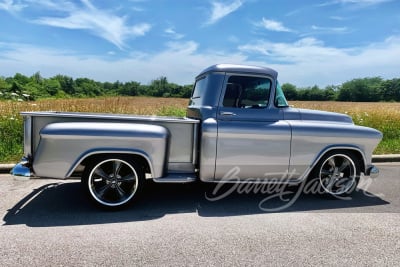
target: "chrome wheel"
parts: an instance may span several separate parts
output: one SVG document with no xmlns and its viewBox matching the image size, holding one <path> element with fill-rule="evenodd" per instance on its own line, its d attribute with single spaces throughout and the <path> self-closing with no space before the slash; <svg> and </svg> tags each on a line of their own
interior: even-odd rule
<svg viewBox="0 0 400 267">
<path fill-rule="evenodd" d="M 320 166 L 318 175 L 320 183 L 324 191 L 332 195 L 338 195 L 349 194 L 354 190 L 357 185 L 358 181 L 359 172 L 353 159 L 349 155 L 343 154 L 333 154 L 325 159 Z"/>
<path fill-rule="evenodd" d="M 87 176 L 86 185 L 91 197 L 99 204 L 106 207 L 119 207 L 129 202 L 137 192 L 139 184 L 139 175 L 133 162 L 129 162 L 129 160 L 117 159 L 109 159 L 103 160 L 92 167 L 89 167 L 90 172 Z"/>
</svg>

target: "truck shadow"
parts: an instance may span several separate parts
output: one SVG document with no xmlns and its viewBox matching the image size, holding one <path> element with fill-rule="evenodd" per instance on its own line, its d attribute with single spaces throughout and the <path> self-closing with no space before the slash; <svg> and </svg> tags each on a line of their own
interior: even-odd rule
<svg viewBox="0 0 400 267">
<path fill-rule="evenodd" d="M 121 211 L 104 211 L 97 208 L 89 202 L 82 192 L 80 183 L 76 182 L 56 183 L 48 184 L 34 190 L 8 210 L 4 218 L 4 225 L 12 225 L 23 224 L 33 227 L 45 227 L 101 224 L 151 220 L 163 217 L 168 214 L 187 213 L 195 213 L 199 216 L 206 217 L 215 217 L 249 215 L 276 212 L 347 212 L 351 213 L 360 212 L 387 212 L 388 202 L 379 197 L 362 190 L 357 190 L 352 196 L 351 200 L 327 199 L 318 196 L 301 193 L 295 200 L 293 194 L 286 194 L 283 199 L 273 194 L 266 194 L 250 192 L 244 193 L 237 189 L 233 190 L 229 187 L 217 190 L 219 194 L 213 194 L 216 185 L 199 183 L 187 184 L 159 184 L 149 183 L 141 198 L 131 206 Z M 225 197 L 222 192 L 228 192 L 233 191 Z M 385 204 L 385 208 L 378 208 Z M 218 196 L 224 196 L 217 200 Z M 296 188 L 291 191 L 295 192 Z"/>
</svg>

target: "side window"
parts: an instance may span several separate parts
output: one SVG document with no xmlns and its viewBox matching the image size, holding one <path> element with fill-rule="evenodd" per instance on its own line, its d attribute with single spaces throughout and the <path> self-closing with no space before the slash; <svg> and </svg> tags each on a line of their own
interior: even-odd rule
<svg viewBox="0 0 400 267">
<path fill-rule="evenodd" d="M 278 81 L 277 83 L 275 99 L 275 106 L 278 107 L 287 107 L 289 106 L 282 89 Z"/>
<path fill-rule="evenodd" d="M 271 85 L 271 80 L 267 78 L 263 77 L 241 76 L 236 76 L 234 75 L 229 77 L 226 87 L 223 103 L 223 107 L 246 108 L 250 108 L 257 109 L 266 108 L 268 104 L 269 97 Z"/>
<path fill-rule="evenodd" d="M 206 89 L 207 85 L 207 80 L 206 76 L 204 76 L 196 81 L 195 85 L 194 85 L 191 98 L 189 102 L 189 106 L 194 105 L 200 105 L 202 104 L 202 100 L 201 98 L 203 95 Z"/>
<path fill-rule="evenodd" d="M 204 76 L 196 81 L 192 94 L 191 98 L 200 98 L 203 94 L 204 91 L 207 84 L 206 79 L 206 77 Z"/>
</svg>

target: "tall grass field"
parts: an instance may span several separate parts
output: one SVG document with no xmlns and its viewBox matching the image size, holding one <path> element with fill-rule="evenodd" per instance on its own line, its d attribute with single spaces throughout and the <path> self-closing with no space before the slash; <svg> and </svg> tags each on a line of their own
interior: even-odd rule
<svg viewBox="0 0 400 267">
<path fill-rule="evenodd" d="M 43 100 L 32 102 L 0 101 L 0 163 L 10 163 L 17 162 L 21 157 L 23 153 L 23 124 L 22 117 L 18 114 L 22 111 L 58 111 L 81 112 L 113 113 L 126 114 L 174 116 L 181 117 L 185 116 L 185 109 L 188 103 L 188 99 L 174 98 L 128 97 L 108 97 L 106 98 L 84 99 L 71 99 Z M 400 103 L 366 103 L 344 102 L 321 102 L 293 101 L 289 104 L 299 108 L 306 108 L 337 112 L 347 114 L 352 117 L 355 124 L 376 128 L 385 134 L 383 139 L 373 154 L 381 154 L 400 153 Z"/>
</svg>

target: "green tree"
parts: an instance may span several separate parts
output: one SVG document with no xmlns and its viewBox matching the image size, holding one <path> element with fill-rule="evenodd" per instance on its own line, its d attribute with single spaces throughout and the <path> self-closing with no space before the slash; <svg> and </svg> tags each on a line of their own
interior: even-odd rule
<svg viewBox="0 0 400 267">
<path fill-rule="evenodd" d="M 75 91 L 75 96 L 82 97 L 88 96 L 91 97 L 103 95 L 102 89 L 99 83 L 87 78 L 77 78 L 75 81 L 75 87 L 74 85 Z"/>
<path fill-rule="evenodd" d="M 42 84 L 43 80 L 43 78 L 40 73 L 41 72 L 37 72 L 31 76 L 30 79 L 33 82 L 37 84 Z"/>
<path fill-rule="evenodd" d="M 382 98 L 382 100 L 387 101 L 400 101 L 400 79 L 399 78 L 388 80 L 387 80 L 381 83 L 380 94 Z"/>
<path fill-rule="evenodd" d="M 350 101 L 371 102 L 380 101 L 381 97 L 379 93 L 383 80 L 379 77 L 373 77 L 371 78 L 366 78 L 354 79 L 350 81 L 343 83 L 339 91 L 338 100 L 343 101 Z"/>
<path fill-rule="evenodd" d="M 333 101 L 337 99 L 337 94 L 338 88 L 337 86 L 329 85 L 331 86 L 326 86 L 324 90 L 324 96 L 325 100 L 329 101 Z"/>
<path fill-rule="evenodd" d="M 58 94 L 61 89 L 61 85 L 58 79 L 54 78 L 49 78 L 51 79 L 46 79 L 44 83 L 44 89 L 45 89 L 47 94 L 51 96 L 54 96 Z"/>
<path fill-rule="evenodd" d="M 67 94 L 73 96 L 71 95 L 75 95 L 76 91 L 75 90 L 75 84 L 74 79 L 68 76 L 62 75 L 57 75 L 53 78 L 57 80 L 58 80 L 59 83 L 61 87 L 61 90 L 65 92 Z"/>
<path fill-rule="evenodd" d="M 166 77 L 162 76 L 152 81 L 151 82 L 148 88 L 149 88 L 149 91 L 152 96 L 160 97 L 166 94 L 170 93 L 167 89 L 168 82 Z"/>
<path fill-rule="evenodd" d="M 297 100 L 298 95 L 297 93 L 297 89 L 295 85 L 288 83 L 283 83 L 281 87 L 285 95 L 286 99 L 290 101 L 293 100 Z"/>
<path fill-rule="evenodd" d="M 4 93 L 8 91 L 9 91 L 10 86 L 9 85 L 3 77 L 0 77 L 0 92 Z"/>
<path fill-rule="evenodd" d="M 310 99 L 308 100 L 315 101 L 321 101 L 326 100 L 325 98 L 325 94 L 324 90 L 320 89 L 317 85 L 315 85 L 309 89 L 309 95 Z"/>
<path fill-rule="evenodd" d="M 124 83 L 118 91 L 118 94 L 123 95 L 131 96 L 135 96 L 139 94 L 139 91 L 140 83 L 131 81 L 132 82 L 128 82 Z"/>
<path fill-rule="evenodd" d="M 13 81 L 17 82 L 18 84 L 23 85 L 28 84 L 30 82 L 30 78 L 22 74 L 18 73 L 16 73 L 13 78 Z"/>
<path fill-rule="evenodd" d="M 180 97 L 185 98 L 189 98 L 191 95 L 193 87 L 193 84 L 189 85 L 187 85 L 183 86 Z"/>
</svg>

